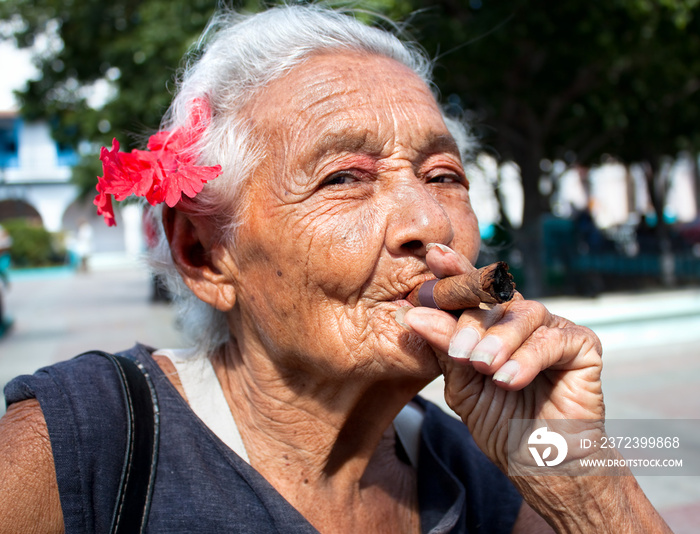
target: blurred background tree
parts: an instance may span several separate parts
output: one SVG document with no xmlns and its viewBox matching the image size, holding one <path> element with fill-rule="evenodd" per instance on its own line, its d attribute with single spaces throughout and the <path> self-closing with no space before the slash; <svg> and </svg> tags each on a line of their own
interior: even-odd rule
<svg viewBox="0 0 700 534">
<path fill-rule="evenodd" d="M 352 3 L 354 7 L 377 11 L 401 22 L 437 61 L 436 80 L 450 111 L 471 120 L 483 148 L 502 161 L 513 160 L 520 168 L 525 196 L 523 226 L 513 229 L 503 222 L 524 259 L 523 270 L 529 296 L 542 294 L 541 220 L 551 209 L 549 198 L 553 189 L 541 178 L 548 162 L 555 160 L 587 166 L 598 163 L 605 154 L 626 163 L 643 162 L 658 220 L 662 224 L 665 189 L 662 161 L 683 151 L 696 155 L 700 147 L 700 0 L 612 0 L 605 2 L 522 0 L 378 0 Z M 30 46 L 39 35 L 53 36 L 54 47 L 35 60 L 43 76 L 20 93 L 23 115 L 28 119 L 49 119 L 58 142 L 75 147 L 87 140 L 93 148 L 119 138 L 125 151 L 138 146 L 156 127 L 171 98 L 170 90 L 181 58 L 200 33 L 217 4 L 216 0 L 117 0 L 107 3 L 95 0 L 5 0 L 0 3 L 0 19 L 14 22 L 8 26 L 19 46 Z M 93 189 L 98 168 L 92 153 L 73 173 L 86 192 Z M 257 11 L 265 2 L 234 2 L 236 8 Z M 106 89 L 104 104 L 91 104 L 90 95 Z"/>
</svg>

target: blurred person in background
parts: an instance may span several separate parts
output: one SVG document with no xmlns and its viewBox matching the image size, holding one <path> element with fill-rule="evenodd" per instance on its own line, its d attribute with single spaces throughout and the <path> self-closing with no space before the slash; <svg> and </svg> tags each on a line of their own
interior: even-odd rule
<svg viewBox="0 0 700 534">
<path fill-rule="evenodd" d="M 156 219 L 152 210 L 144 210 L 142 218 L 142 226 L 147 252 L 151 255 L 158 245 L 160 237 L 159 228 L 159 223 Z M 171 296 L 167 286 L 167 282 L 161 274 L 153 272 L 151 275 L 151 294 L 150 298 L 151 302 L 171 302 Z"/>
<path fill-rule="evenodd" d="M 471 142 L 463 126 L 443 115 L 430 86 L 430 62 L 412 45 L 340 13 L 311 6 L 289 6 L 250 16 L 222 12 L 209 27 L 197 56 L 186 71 L 162 130 L 150 139 L 147 150 L 120 153 L 116 142 L 102 153 L 104 168 L 96 203 L 109 224 L 113 223 L 111 199 L 137 194 L 158 205 L 161 230 L 154 263 L 168 277 L 183 309 L 182 323 L 191 335 L 192 348 L 184 351 L 138 345 L 122 354 L 139 365 L 153 385 L 159 433 L 142 521 L 152 532 L 661 532 L 667 529 L 632 477 L 509 477 L 506 438 L 509 419 L 602 419 L 601 346 L 594 334 L 517 295 L 507 304 L 455 313 L 409 305 L 405 298 L 419 283 L 472 270 L 481 243 L 462 163 Z M 5 390 L 9 408 L 0 425 L 0 532 L 105 532 L 121 517 L 120 481 L 131 465 L 124 458 L 130 430 L 120 378 L 111 360 L 94 351 L 12 381 Z M 445 398 L 459 420 L 416 395 L 441 373 L 445 377 Z"/>
<path fill-rule="evenodd" d="M 9 271 L 11 264 L 11 258 L 10 251 L 13 240 L 9 233 L 0 224 L 0 337 L 4 334 L 11 325 L 5 306 L 5 291 L 9 284 Z"/>
<path fill-rule="evenodd" d="M 78 257 L 78 270 L 81 272 L 88 272 L 90 256 L 92 254 L 93 242 L 93 230 L 89 222 L 85 219 L 80 219 L 75 241 L 75 250 Z"/>
</svg>

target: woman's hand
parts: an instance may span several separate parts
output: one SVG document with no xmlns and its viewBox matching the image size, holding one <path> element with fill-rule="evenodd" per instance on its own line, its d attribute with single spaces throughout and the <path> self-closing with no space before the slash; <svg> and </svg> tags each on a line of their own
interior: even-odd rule
<svg viewBox="0 0 700 534">
<path fill-rule="evenodd" d="M 552 314 L 541 303 L 525 300 L 517 293 L 513 300 L 488 310 L 474 309 L 464 311 L 458 319 L 449 313 L 428 308 L 414 308 L 406 313 L 404 321 L 412 330 L 428 341 L 435 350 L 445 377 L 445 397 L 448 404 L 468 426 L 476 442 L 489 457 L 505 471 L 506 465 L 506 437 L 509 419 L 604 419 L 604 408 L 600 377 L 602 367 L 600 342 L 592 331 Z M 430 247 L 427 257 L 428 267 L 438 277 L 460 274 L 471 268 L 467 260 L 446 247 Z"/>
<path fill-rule="evenodd" d="M 466 310 L 457 318 L 443 311 L 421 307 L 408 310 L 402 321 L 434 347 L 444 374 L 446 402 L 466 424 L 479 447 L 503 470 L 507 472 L 509 419 L 578 419 L 603 421 L 605 412 L 600 378 L 602 366 L 600 341 L 592 331 L 552 314 L 540 303 L 525 300 L 517 293 L 513 300 L 488 310 Z M 528 503 L 558 532 L 671 532 L 645 496 L 630 472 L 627 476 L 517 476 L 511 478 Z M 463 273 L 472 267 L 467 260 L 447 247 L 441 245 L 430 247 L 427 256 L 428 267 L 439 278 Z"/>
</svg>

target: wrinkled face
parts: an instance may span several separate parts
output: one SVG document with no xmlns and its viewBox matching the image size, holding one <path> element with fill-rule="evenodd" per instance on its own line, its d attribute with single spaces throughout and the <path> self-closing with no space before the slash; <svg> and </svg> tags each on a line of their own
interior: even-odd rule
<svg viewBox="0 0 700 534">
<path fill-rule="evenodd" d="M 476 220 L 469 203 L 468 188 L 456 146 L 443 121 L 437 105 L 427 86 L 405 66 L 387 58 L 349 53 L 318 54 L 269 85 L 247 110 L 268 155 L 246 185 L 245 210 L 233 253 L 237 268 L 237 314 L 233 330 L 248 348 L 257 347 L 276 364 L 340 377 L 353 373 L 401 373 L 432 377 L 438 369 L 430 349 L 395 322 L 394 313 L 405 301 L 400 300 L 428 275 L 425 245 L 432 242 L 447 244 L 475 260 L 479 242 Z"/>
</svg>

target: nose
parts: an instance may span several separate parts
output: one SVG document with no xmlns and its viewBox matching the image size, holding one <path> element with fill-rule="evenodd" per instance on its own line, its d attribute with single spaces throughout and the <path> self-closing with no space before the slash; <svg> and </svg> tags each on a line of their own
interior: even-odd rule
<svg viewBox="0 0 700 534">
<path fill-rule="evenodd" d="M 404 255 L 408 254 L 422 256 L 426 254 L 426 244 L 433 243 L 449 244 L 454 239 L 454 230 L 452 222 L 444 208 L 430 192 L 425 184 L 414 178 L 411 182 L 399 185 L 392 191 L 388 216 L 386 239 L 386 246 L 391 253 L 397 255 Z"/>
</svg>

